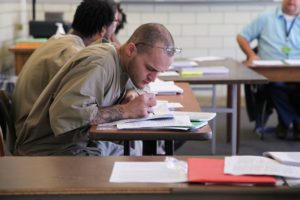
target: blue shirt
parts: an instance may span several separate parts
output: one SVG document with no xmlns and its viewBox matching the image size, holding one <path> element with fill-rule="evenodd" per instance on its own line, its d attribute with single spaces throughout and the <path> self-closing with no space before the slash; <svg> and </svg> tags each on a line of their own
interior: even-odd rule
<svg viewBox="0 0 300 200">
<path fill-rule="evenodd" d="M 300 59 L 300 15 L 297 16 L 289 34 L 288 41 L 286 36 L 287 32 L 292 24 L 292 20 L 286 20 L 280 7 L 272 11 L 266 12 L 259 16 L 242 30 L 241 34 L 249 43 L 256 39 L 258 40 L 258 56 L 263 59 L 269 60 Z M 282 49 L 287 47 L 291 49 L 290 54 L 285 54 Z"/>
</svg>

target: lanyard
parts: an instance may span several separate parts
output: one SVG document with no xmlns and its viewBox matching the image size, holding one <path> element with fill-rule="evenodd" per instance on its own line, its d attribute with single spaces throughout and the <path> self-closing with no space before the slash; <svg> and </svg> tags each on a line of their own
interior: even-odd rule
<svg viewBox="0 0 300 200">
<path fill-rule="evenodd" d="M 287 42 L 289 37 L 289 36 L 293 27 L 296 20 L 297 16 L 292 20 L 290 27 L 288 29 L 287 26 L 287 21 L 285 17 L 284 19 L 285 31 L 286 37 Z"/>
</svg>

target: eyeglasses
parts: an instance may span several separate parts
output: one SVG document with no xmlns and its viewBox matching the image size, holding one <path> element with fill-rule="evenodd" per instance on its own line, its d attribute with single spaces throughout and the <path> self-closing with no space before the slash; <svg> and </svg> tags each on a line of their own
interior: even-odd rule
<svg viewBox="0 0 300 200">
<path fill-rule="evenodd" d="M 139 45 L 143 45 L 148 46 L 154 48 L 158 48 L 163 49 L 163 50 L 167 55 L 172 56 L 175 54 L 181 53 L 182 51 L 182 49 L 181 48 L 173 47 L 164 47 L 156 46 L 149 44 L 141 42 L 139 43 L 134 44 L 137 46 Z"/>
</svg>

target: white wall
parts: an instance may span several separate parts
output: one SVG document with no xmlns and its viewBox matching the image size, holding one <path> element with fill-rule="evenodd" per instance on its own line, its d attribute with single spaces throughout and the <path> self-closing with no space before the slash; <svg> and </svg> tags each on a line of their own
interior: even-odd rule
<svg viewBox="0 0 300 200">
<path fill-rule="evenodd" d="M 184 51 L 180 56 L 185 57 L 205 56 L 209 55 L 231 57 L 242 60 L 244 56 L 238 47 L 235 38 L 237 34 L 242 28 L 246 24 L 257 15 L 265 10 L 274 8 L 278 3 L 245 3 L 174 3 L 170 4 L 158 3 L 123 3 L 122 7 L 126 13 L 128 18 L 128 23 L 119 35 L 119 39 L 124 42 L 140 24 L 150 22 L 158 22 L 163 24 L 172 32 L 177 46 L 182 47 Z M 44 11 L 59 11 L 64 12 L 64 19 L 71 22 L 75 11 L 76 7 L 80 0 L 55 0 L 53 1 L 39 0 L 37 4 L 37 19 L 44 20 Z"/>
<path fill-rule="evenodd" d="M 0 3 L 0 72 L 8 68 L 12 67 L 13 54 L 8 51 L 9 46 L 13 43 L 13 42 L 15 38 L 19 37 L 20 31 L 21 12 L 20 7 L 20 0 L 1 0 Z"/>
<path fill-rule="evenodd" d="M 235 38 L 243 26 L 245 25 L 258 14 L 268 9 L 273 9 L 278 3 L 227 3 L 219 4 L 215 3 L 211 4 L 207 3 L 183 3 L 163 4 L 159 3 L 141 4 L 128 4 L 124 3 L 122 6 L 128 18 L 128 23 L 125 27 L 119 34 L 120 41 L 125 42 L 132 33 L 140 24 L 150 22 L 159 22 L 164 24 L 172 33 L 174 37 L 176 45 L 183 48 L 183 52 L 179 57 L 215 56 L 230 57 L 240 60 L 244 59 L 244 56 L 238 47 Z M 44 11 L 59 11 L 64 12 L 64 19 L 67 21 L 72 21 L 73 15 L 80 0 L 37 0 L 36 15 L 36 20 L 44 20 Z M 17 19 L 19 15 L 16 10 L 12 6 L 13 3 L 5 3 L 7 9 L 0 8 L 0 29 L 1 43 L 11 40 L 15 34 L 14 30 L 11 28 Z M 31 0 L 28 3 L 28 18 L 31 19 Z M 224 94 L 223 90 L 219 90 L 218 94 Z M 8 25 L 10 28 L 6 29 Z M 4 39 L 1 38 L 5 35 Z"/>
</svg>

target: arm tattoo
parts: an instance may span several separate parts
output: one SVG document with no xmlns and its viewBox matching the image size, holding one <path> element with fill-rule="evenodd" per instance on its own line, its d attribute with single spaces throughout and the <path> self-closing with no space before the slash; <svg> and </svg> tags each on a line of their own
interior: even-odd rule
<svg viewBox="0 0 300 200">
<path fill-rule="evenodd" d="M 98 112 L 96 116 L 92 121 L 92 124 L 97 124 L 108 123 L 110 122 L 119 120 L 124 119 L 124 111 L 123 107 L 119 105 L 115 105 L 115 106 L 108 107 L 106 108 L 102 108 L 98 109 Z"/>
</svg>

